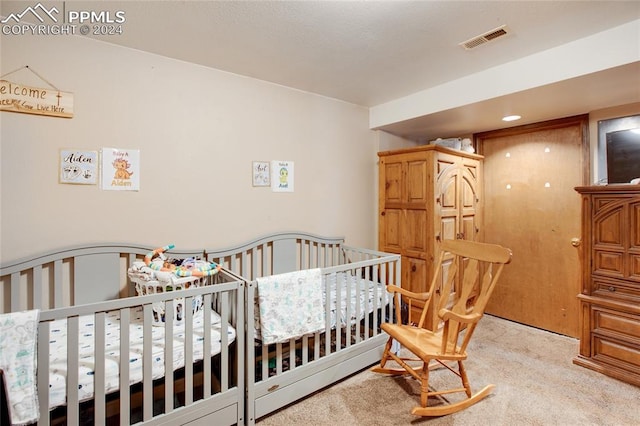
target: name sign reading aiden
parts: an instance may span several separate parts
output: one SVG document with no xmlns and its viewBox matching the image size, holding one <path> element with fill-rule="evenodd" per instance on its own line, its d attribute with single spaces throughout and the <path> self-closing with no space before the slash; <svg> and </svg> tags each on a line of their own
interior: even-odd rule
<svg viewBox="0 0 640 426">
<path fill-rule="evenodd" d="M 73 93 L 63 92 L 50 88 L 39 88 L 27 86 L 10 82 L 6 80 L 0 80 L 0 111 L 6 111 L 69 118 L 73 118 Z"/>
</svg>

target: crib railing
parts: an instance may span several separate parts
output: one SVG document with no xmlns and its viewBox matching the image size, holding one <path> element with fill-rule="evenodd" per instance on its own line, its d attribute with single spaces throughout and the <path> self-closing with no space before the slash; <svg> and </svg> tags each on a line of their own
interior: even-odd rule
<svg viewBox="0 0 640 426">
<path fill-rule="evenodd" d="M 233 424 L 244 415 L 244 316 L 236 314 L 244 309 L 244 282 L 222 271 L 218 275 L 218 284 L 178 291 L 64 308 L 41 311 L 38 331 L 38 351 L 37 374 L 40 415 L 39 425 L 56 424 L 61 417 L 65 424 L 74 425 L 81 424 L 81 418 L 93 413 L 92 424 L 101 425 L 108 420 L 119 419 L 119 424 L 130 424 L 162 417 L 163 422 L 185 423 L 203 414 L 218 411 L 219 424 Z M 195 361 L 193 351 L 193 311 L 185 310 L 184 329 L 183 368 L 174 374 L 174 337 L 164 339 L 164 377 L 154 380 L 152 376 L 152 330 L 154 305 L 160 303 L 165 306 L 165 336 L 172 336 L 175 319 L 173 305 L 175 298 L 184 298 L 185 306 L 192 306 L 192 300 L 202 297 L 203 333 L 202 350 L 204 361 Z M 119 359 L 128 361 L 131 348 L 129 332 L 134 311 L 141 309 L 143 314 L 143 382 L 131 385 L 129 362 L 119 362 L 119 387 L 116 398 L 105 392 L 105 318 L 108 312 L 118 312 L 120 322 Z M 49 412 L 49 351 L 50 324 L 57 320 L 63 320 L 67 327 L 67 350 L 66 405 Z M 79 396 L 79 352 L 78 337 L 80 317 L 90 315 L 95 328 L 94 396 L 90 402 L 81 402 Z M 213 360 L 205 355 L 211 353 L 212 311 L 217 312 L 221 318 L 220 327 L 220 351 Z M 232 343 L 228 336 L 232 326 L 236 335 Z"/>
<path fill-rule="evenodd" d="M 206 260 L 220 264 L 227 269 L 248 280 L 253 280 L 260 277 L 299 270 L 332 266 L 344 263 L 344 254 L 342 248 L 343 238 L 328 238 L 306 233 L 283 232 L 274 235 L 270 235 L 241 245 L 224 249 L 206 249 Z"/>
<path fill-rule="evenodd" d="M 32 309 L 51 309 L 116 299 L 135 295 L 135 291 L 127 276 L 127 269 L 136 261 L 142 260 L 152 248 L 134 245 L 112 243 L 106 244 L 74 246 L 58 250 L 45 252 L 37 256 L 8 262 L 0 266 L 0 313 L 14 312 Z M 172 250 L 171 257 L 204 257 L 204 251 L 182 251 Z"/>
</svg>

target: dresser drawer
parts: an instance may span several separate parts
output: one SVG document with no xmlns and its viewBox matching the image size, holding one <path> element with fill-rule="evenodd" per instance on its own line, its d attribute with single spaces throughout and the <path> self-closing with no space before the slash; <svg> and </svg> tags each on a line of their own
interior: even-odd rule
<svg viewBox="0 0 640 426">
<path fill-rule="evenodd" d="M 622 340 L 613 339 L 595 334 L 592 337 L 592 352 L 591 359 L 596 362 L 614 367 L 640 375 L 640 346 L 631 344 Z"/>
<path fill-rule="evenodd" d="M 630 302 L 640 303 L 640 283 L 637 283 L 629 281 L 623 281 L 597 277 L 592 277 L 592 283 L 591 287 L 593 296 L 595 296 L 607 299 L 613 299 Z"/>
<path fill-rule="evenodd" d="M 604 339 L 606 337 L 617 340 L 623 340 L 629 342 L 630 347 L 635 347 L 636 353 L 636 357 L 640 357 L 640 327 L 640 315 L 601 307 L 596 305 L 591 305 L 591 311 L 592 325 L 591 330 L 593 334 L 600 336 Z"/>
</svg>

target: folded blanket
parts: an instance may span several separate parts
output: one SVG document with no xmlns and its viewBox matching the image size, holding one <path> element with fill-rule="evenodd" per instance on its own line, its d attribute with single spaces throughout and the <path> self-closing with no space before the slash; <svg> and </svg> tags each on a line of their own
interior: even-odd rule
<svg viewBox="0 0 640 426">
<path fill-rule="evenodd" d="M 320 269 L 310 269 L 265 277 L 257 279 L 258 300 L 263 343 L 267 344 L 284 342 L 290 339 L 317 332 L 325 329 L 325 314 L 323 305 L 322 274 Z"/>
<path fill-rule="evenodd" d="M 39 310 L 33 310 L 0 315 L 0 367 L 4 372 L 11 425 L 24 425 L 36 422 L 39 418 L 39 408 L 37 396 L 36 375 L 37 347 L 37 329 L 39 314 Z"/>
</svg>

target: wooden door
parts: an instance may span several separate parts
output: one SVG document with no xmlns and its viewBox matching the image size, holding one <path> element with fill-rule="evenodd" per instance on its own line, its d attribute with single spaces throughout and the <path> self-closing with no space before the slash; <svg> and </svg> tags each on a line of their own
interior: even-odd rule
<svg viewBox="0 0 640 426">
<path fill-rule="evenodd" d="M 586 116 L 477 135 L 478 147 L 484 157 L 484 238 L 486 242 L 502 244 L 513 251 L 513 260 L 505 269 L 488 305 L 487 313 L 569 336 L 578 337 L 578 305 L 580 263 L 579 254 L 571 240 L 580 237 L 581 199 L 574 189 L 588 181 L 588 145 L 586 136 L 588 121 Z"/>
</svg>

